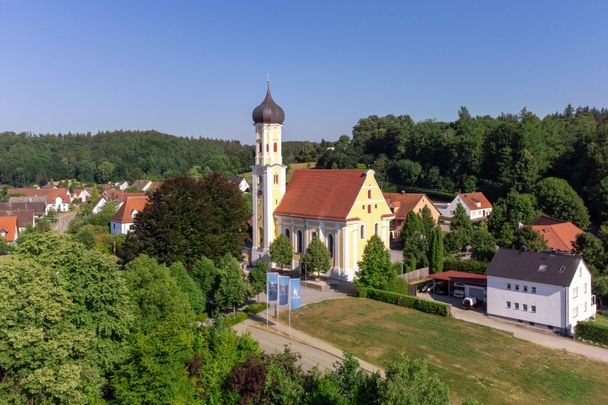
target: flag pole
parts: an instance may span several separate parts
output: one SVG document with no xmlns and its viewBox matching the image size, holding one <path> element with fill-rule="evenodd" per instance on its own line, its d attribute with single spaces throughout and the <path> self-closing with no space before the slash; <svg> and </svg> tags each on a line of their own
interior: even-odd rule
<svg viewBox="0 0 608 405">
<path fill-rule="evenodd" d="M 289 319 L 288 324 L 288 334 L 290 337 L 291 333 L 291 299 L 292 301 L 291 292 L 291 278 L 289 279 L 288 290 L 288 295 L 289 293 L 288 302 L 288 314 Z"/>
<path fill-rule="evenodd" d="M 269 325 L 269 309 L 268 311 L 269 303 L 269 273 L 267 270 L 267 282 L 266 301 L 267 305 L 266 312 L 266 320 L 267 328 Z"/>
</svg>

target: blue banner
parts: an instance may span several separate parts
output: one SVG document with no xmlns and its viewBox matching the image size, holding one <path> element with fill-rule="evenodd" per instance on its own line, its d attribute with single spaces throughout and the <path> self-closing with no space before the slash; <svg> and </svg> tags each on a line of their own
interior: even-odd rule
<svg viewBox="0 0 608 405">
<path fill-rule="evenodd" d="M 276 301 L 278 296 L 278 277 L 279 277 L 278 273 L 273 272 L 269 272 L 268 274 L 267 272 L 267 291 L 268 301 Z"/>
<path fill-rule="evenodd" d="M 288 276 L 280 276 L 279 279 L 279 305 L 284 305 L 288 304 L 289 292 L 289 283 L 290 277 Z"/>
<path fill-rule="evenodd" d="M 300 307 L 301 280 L 298 278 L 292 278 L 290 284 L 290 296 L 291 308 L 294 309 L 299 309 Z"/>
</svg>

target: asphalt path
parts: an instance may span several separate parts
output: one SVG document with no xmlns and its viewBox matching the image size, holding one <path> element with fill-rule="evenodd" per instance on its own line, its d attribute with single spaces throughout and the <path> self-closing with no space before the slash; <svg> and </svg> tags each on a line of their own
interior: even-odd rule
<svg viewBox="0 0 608 405">
<path fill-rule="evenodd" d="M 58 215 L 57 220 L 56 228 L 57 232 L 62 233 L 68 232 L 67 231 L 70 222 L 73 220 L 76 215 L 76 212 L 68 212 L 70 213 L 60 214 Z"/>
</svg>

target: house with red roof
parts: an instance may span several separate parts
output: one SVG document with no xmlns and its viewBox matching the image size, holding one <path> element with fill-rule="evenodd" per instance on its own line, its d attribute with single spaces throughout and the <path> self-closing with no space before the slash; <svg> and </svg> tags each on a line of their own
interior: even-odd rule
<svg viewBox="0 0 608 405">
<path fill-rule="evenodd" d="M 148 197 L 144 195 L 127 195 L 124 201 L 119 208 L 110 222 L 110 234 L 128 234 L 132 227 L 138 214 L 143 211 L 148 202 Z"/>
<path fill-rule="evenodd" d="M 543 215 L 533 221 L 531 228 L 541 234 L 546 241 L 548 248 L 557 251 L 571 253 L 574 251 L 574 243 L 578 235 L 585 232 L 569 221 L 563 221 L 547 216 Z"/>
<path fill-rule="evenodd" d="M 0 216 L 0 238 L 12 244 L 16 241 L 18 235 L 17 216 Z"/>
<path fill-rule="evenodd" d="M 346 280 L 353 280 L 368 240 L 374 235 L 378 235 L 385 245 L 389 245 L 390 222 L 394 217 L 377 183 L 374 170 L 332 170 L 310 169 L 295 170 L 288 185 L 286 181 L 286 167 L 282 161 L 281 148 L 282 125 L 285 117 L 283 109 L 275 103 L 268 88 L 266 96 L 262 103 L 254 109 L 252 116 L 256 133 L 256 154 L 252 174 L 253 232 L 251 258 L 253 262 L 268 257 L 269 246 L 281 233 L 291 241 L 294 253 L 292 268 L 304 271 L 301 259 L 311 241 L 316 237 L 327 247 L 330 255 L 330 276 Z"/>
<path fill-rule="evenodd" d="M 425 194 L 405 193 L 382 193 L 391 211 L 395 216 L 390 225 L 392 239 L 399 238 L 401 233 L 402 228 L 407 218 L 407 215 L 412 211 L 418 214 L 421 214 L 424 207 L 427 207 L 430 211 L 436 223 L 437 223 L 441 215 L 439 211 Z"/>
<path fill-rule="evenodd" d="M 472 193 L 462 193 L 457 195 L 454 199 L 447 207 L 447 208 L 441 211 L 443 217 L 452 218 L 458 204 L 462 205 L 471 220 L 478 220 L 486 218 L 489 216 L 492 210 L 493 206 L 483 193 L 479 192 L 474 192 Z"/>
<path fill-rule="evenodd" d="M 69 206 L 72 200 L 70 192 L 67 188 L 47 188 L 43 189 L 33 188 L 16 188 L 7 190 L 9 195 L 20 195 L 28 197 L 46 197 L 46 211 L 60 211 L 64 212 L 69 210 Z"/>
</svg>

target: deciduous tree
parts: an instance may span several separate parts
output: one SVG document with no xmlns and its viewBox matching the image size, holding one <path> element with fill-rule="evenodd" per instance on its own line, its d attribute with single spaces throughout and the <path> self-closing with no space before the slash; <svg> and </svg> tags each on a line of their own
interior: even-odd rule
<svg viewBox="0 0 608 405">
<path fill-rule="evenodd" d="M 281 266 L 282 270 L 284 266 L 291 265 L 293 256 L 293 248 L 291 243 L 289 239 L 283 234 L 282 234 L 272 242 L 269 247 L 269 252 L 271 260 L 275 263 Z"/>
<path fill-rule="evenodd" d="M 327 273 L 330 269 L 330 255 L 326 246 L 322 243 L 317 235 L 314 235 L 302 258 L 302 262 L 305 266 L 307 272 L 317 272 L 317 277 L 322 273 Z"/>
<path fill-rule="evenodd" d="M 395 275 L 392 269 L 391 257 L 389 252 L 378 235 L 373 235 L 366 244 L 363 255 L 362 260 L 358 263 L 359 269 L 356 273 L 356 279 L 355 281 L 358 286 L 384 289 L 389 280 Z"/>
</svg>

